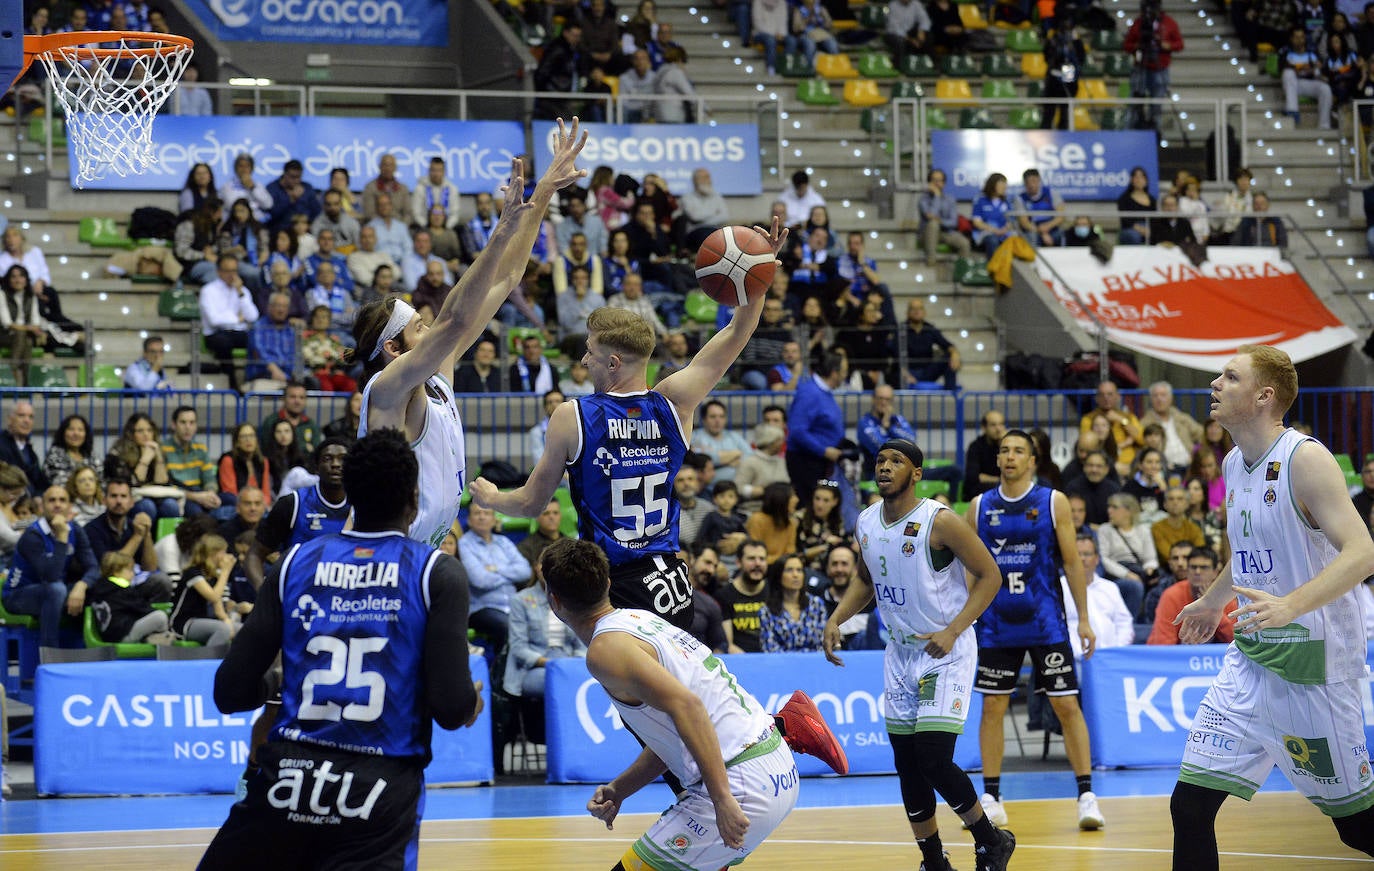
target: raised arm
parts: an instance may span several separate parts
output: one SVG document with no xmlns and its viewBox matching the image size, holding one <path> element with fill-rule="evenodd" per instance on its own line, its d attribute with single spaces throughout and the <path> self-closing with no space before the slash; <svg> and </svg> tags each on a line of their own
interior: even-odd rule
<svg viewBox="0 0 1374 871">
<path fill-rule="evenodd" d="M 514 517 L 535 517 L 547 506 L 563 476 L 565 464 L 576 449 L 579 432 L 577 413 L 572 401 L 568 401 L 559 406 L 550 417 L 545 439 L 545 450 L 524 485 L 509 492 L 501 492 L 490 481 L 480 477 L 471 482 L 469 488 L 475 504 Z"/>
<path fill-rule="evenodd" d="M 737 307 L 729 323 L 707 342 L 695 356 L 688 366 L 671 374 L 656 385 L 655 390 L 670 399 L 685 417 L 689 417 L 736 361 L 758 324 L 764 304 L 764 295 L 743 306 Z M 785 244 L 789 230 L 780 227 L 779 221 L 775 218 L 769 236 L 775 256 Z M 756 231 L 767 233 L 764 228 L 755 226 Z M 779 260 L 776 268 L 782 268 Z"/>
</svg>

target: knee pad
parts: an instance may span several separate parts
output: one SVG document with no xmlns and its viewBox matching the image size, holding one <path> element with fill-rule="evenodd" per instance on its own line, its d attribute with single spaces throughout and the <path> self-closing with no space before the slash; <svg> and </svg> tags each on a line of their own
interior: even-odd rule
<svg viewBox="0 0 1374 871">
<path fill-rule="evenodd" d="M 893 752 L 895 765 L 899 779 L 904 807 L 910 822 L 917 823 L 924 822 L 934 817 L 936 810 L 935 790 L 922 774 L 915 735 L 900 735 L 888 733 Z"/>
<path fill-rule="evenodd" d="M 1333 818 L 1333 822 L 1344 844 L 1374 857 L 1374 807 L 1350 816 L 1338 818 Z"/>
<path fill-rule="evenodd" d="M 968 775 L 953 762 L 953 755 L 957 735 L 946 732 L 922 732 L 913 736 L 914 750 L 920 773 L 928 784 L 958 813 L 966 812 L 977 803 L 977 793 Z"/>
</svg>

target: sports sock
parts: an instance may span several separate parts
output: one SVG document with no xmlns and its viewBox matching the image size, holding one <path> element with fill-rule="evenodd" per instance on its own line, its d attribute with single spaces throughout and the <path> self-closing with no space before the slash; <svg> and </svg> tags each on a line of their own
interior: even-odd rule
<svg viewBox="0 0 1374 871">
<path fill-rule="evenodd" d="M 979 820 L 969 827 L 969 831 L 973 836 L 977 844 L 992 845 L 996 844 L 1000 841 L 997 831 L 985 814 Z"/>
<path fill-rule="evenodd" d="M 1092 774 L 1076 776 L 1076 780 L 1078 795 L 1081 796 L 1085 793 L 1092 791 Z"/>
<path fill-rule="evenodd" d="M 990 777 L 984 776 L 984 791 L 995 799 L 1000 800 L 1000 776 L 994 777 Z"/>
<path fill-rule="evenodd" d="M 918 838 L 917 843 L 921 851 L 924 864 L 927 871 L 943 871 L 948 866 L 943 857 L 943 848 L 940 836 L 937 832 L 924 839 Z"/>
</svg>

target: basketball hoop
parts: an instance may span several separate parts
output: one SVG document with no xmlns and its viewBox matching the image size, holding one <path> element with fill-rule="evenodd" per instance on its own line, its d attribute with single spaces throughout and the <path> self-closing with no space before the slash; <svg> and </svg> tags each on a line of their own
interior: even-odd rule
<svg viewBox="0 0 1374 871">
<path fill-rule="evenodd" d="M 77 163 L 77 187 L 111 173 L 123 177 L 141 172 L 156 161 L 151 138 L 152 120 L 176 87 L 193 54 L 193 40 L 174 34 L 124 31 L 88 31 L 24 37 L 24 68 L 36 58 L 43 64 L 53 90 L 65 113 L 68 135 Z"/>
</svg>

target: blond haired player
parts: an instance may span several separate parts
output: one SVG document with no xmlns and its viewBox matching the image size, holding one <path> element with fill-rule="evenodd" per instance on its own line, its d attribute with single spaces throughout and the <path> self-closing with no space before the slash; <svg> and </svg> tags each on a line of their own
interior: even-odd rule
<svg viewBox="0 0 1374 871">
<path fill-rule="evenodd" d="M 1181 643 L 1201 643 L 1211 638 L 1233 593 L 1237 598 L 1235 636 L 1216 681 L 1201 702 L 1187 742 L 1171 806 L 1175 834 L 1173 867 L 1179 871 L 1206 871 L 1219 867 L 1215 817 L 1227 795 L 1250 799 L 1276 764 L 1300 792 L 1332 819 L 1343 843 L 1374 857 L 1374 789 L 1361 704 L 1367 669 L 1363 616 L 1356 588 L 1374 572 L 1374 543 L 1349 498 L 1339 466 L 1323 444 L 1284 426 L 1283 419 L 1298 393 L 1297 373 L 1287 354 L 1270 346 L 1243 345 L 1211 385 L 1211 414 L 1236 441 L 1223 466 L 1231 557 L 1206 593 L 1179 613 Z"/>
</svg>

